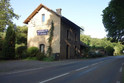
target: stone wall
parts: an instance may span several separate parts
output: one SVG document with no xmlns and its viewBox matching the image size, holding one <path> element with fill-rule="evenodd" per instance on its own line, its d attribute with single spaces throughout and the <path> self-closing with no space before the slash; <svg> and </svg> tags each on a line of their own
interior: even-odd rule
<svg viewBox="0 0 124 83">
<path fill-rule="evenodd" d="M 60 46 L 60 57 L 63 59 L 67 59 L 67 55 L 66 57 L 67 53 L 66 51 L 67 47 L 67 44 L 69 46 L 68 53 L 68 59 L 71 58 L 77 58 L 79 54 L 80 46 L 80 29 L 78 28 L 73 28 L 73 26 L 69 26 L 69 25 L 62 21 L 61 22 L 61 31 Z M 67 37 L 67 29 L 69 32 L 68 39 Z M 77 55 L 74 53 L 77 52 Z"/>
</svg>

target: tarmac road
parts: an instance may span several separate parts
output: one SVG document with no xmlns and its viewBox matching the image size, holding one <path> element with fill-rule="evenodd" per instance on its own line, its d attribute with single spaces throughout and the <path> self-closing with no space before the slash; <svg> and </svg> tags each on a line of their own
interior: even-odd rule
<svg viewBox="0 0 124 83">
<path fill-rule="evenodd" d="M 76 61 L 72 63 L 66 63 L 62 65 L 58 65 L 43 67 L 36 68 L 25 70 L 12 72 L 1 74 L 0 75 L 0 83 L 123 83 L 121 82 L 122 78 L 122 70 L 124 67 L 124 56 L 115 56 L 111 57 L 108 57 L 93 59 L 84 60 Z"/>
</svg>

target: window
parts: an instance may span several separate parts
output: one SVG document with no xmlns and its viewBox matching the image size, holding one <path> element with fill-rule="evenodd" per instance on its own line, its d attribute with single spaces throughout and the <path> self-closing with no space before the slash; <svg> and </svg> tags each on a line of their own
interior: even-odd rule
<svg viewBox="0 0 124 83">
<path fill-rule="evenodd" d="M 67 39 L 69 39 L 69 30 L 67 30 Z"/>
<path fill-rule="evenodd" d="M 75 32 L 75 41 L 77 41 L 77 34 Z"/>
<path fill-rule="evenodd" d="M 75 45 L 75 55 L 77 55 L 77 47 Z"/>
<path fill-rule="evenodd" d="M 40 44 L 40 52 L 43 53 L 44 53 L 45 44 L 44 46 L 44 44 Z"/>
<path fill-rule="evenodd" d="M 42 14 L 42 22 L 45 22 L 45 14 Z"/>
</svg>

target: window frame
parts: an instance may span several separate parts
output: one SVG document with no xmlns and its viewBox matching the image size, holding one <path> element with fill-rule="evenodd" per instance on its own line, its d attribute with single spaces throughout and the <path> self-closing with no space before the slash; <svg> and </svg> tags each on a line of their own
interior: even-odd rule
<svg viewBox="0 0 124 83">
<path fill-rule="evenodd" d="M 45 14 L 42 14 L 42 23 L 46 22 L 45 21 Z"/>
<path fill-rule="evenodd" d="M 41 53 L 44 53 L 45 51 L 45 45 L 44 44 L 40 44 L 39 47 Z M 43 49 L 43 50 L 40 49 L 44 48 Z M 43 47 L 42 48 L 42 46 L 43 46 Z"/>
</svg>

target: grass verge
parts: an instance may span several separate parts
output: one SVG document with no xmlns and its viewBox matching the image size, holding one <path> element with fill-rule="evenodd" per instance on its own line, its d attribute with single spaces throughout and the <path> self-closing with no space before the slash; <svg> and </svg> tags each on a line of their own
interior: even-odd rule
<svg viewBox="0 0 124 83">
<path fill-rule="evenodd" d="M 54 58 L 52 57 L 45 57 L 40 61 L 44 61 L 49 62 L 54 61 Z M 37 57 L 26 57 L 28 58 L 24 59 L 25 60 L 38 60 Z"/>
<path fill-rule="evenodd" d="M 37 60 L 37 57 L 26 57 L 28 58 L 24 59 L 25 60 Z"/>
</svg>

